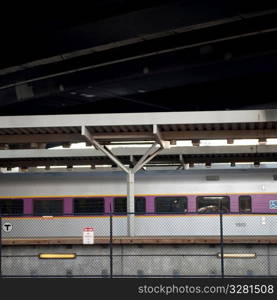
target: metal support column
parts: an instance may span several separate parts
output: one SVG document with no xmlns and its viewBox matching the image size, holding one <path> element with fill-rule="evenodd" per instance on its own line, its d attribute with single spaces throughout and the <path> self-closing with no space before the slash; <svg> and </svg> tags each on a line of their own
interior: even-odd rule
<svg viewBox="0 0 277 300">
<path fill-rule="evenodd" d="M 110 278 L 113 278 L 113 221 L 112 210 L 112 206 L 110 203 Z"/>
<path fill-rule="evenodd" d="M 135 232 L 134 227 L 135 205 L 134 188 L 134 182 L 135 184 L 134 178 L 134 174 L 131 169 L 130 171 L 127 175 L 127 210 L 128 216 L 127 214 L 128 231 L 128 235 L 130 236 L 134 236 Z"/>
<path fill-rule="evenodd" d="M 0 278 L 2 278 L 2 210 L 0 205 Z"/>
</svg>

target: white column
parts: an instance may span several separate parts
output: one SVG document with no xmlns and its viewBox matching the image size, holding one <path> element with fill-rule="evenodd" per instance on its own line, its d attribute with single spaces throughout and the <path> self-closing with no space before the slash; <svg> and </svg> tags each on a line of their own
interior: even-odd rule
<svg viewBox="0 0 277 300">
<path fill-rule="evenodd" d="M 135 210 L 135 206 L 134 187 L 134 173 L 130 170 L 127 174 L 127 213 L 129 213 L 127 216 L 127 220 L 128 226 L 127 224 L 128 231 L 128 235 L 130 236 L 134 236 L 135 232 L 134 224 L 135 218 L 135 214 L 134 216 Z"/>
</svg>

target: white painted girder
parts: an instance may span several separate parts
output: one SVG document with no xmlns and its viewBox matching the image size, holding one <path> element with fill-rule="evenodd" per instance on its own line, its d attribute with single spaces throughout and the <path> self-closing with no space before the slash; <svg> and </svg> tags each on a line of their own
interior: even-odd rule
<svg viewBox="0 0 277 300">
<path fill-rule="evenodd" d="M 0 128 L 31 128 L 54 127 L 81 126 L 107 126 L 146 125 L 189 124 L 208 124 L 212 123 L 216 124 L 233 123 L 273 122 L 277 122 L 277 109 L 272 109 L 270 110 L 248 110 L 226 111 L 212 111 L 190 112 L 170 112 L 148 113 L 133 113 L 111 114 L 93 114 L 71 115 L 44 115 L 22 116 L 4 116 L 0 117 Z"/>
</svg>

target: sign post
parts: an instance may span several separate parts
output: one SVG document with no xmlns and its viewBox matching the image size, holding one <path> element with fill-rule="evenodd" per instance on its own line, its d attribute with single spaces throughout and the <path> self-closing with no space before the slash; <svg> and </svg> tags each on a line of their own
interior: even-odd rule
<svg viewBox="0 0 277 300">
<path fill-rule="evenodd" d="M 94 228 L 90 227 L 87 227 L 83 228 L 83 244 L 94 244 Z"/>
</svg>

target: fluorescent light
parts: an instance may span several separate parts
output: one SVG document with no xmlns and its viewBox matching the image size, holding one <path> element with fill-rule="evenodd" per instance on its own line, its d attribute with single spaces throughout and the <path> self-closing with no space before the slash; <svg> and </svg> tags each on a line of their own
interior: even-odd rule
<svg viewBox="0 0 277 300">
<path fill-rule="evenodd" d="M 72 259 L 76 258 L 76 254 L 74 253 L 69 253 L 65 254 L 59 253 L 41 253 L 40 255 L 39 253 L 39 258 L 42 259 Z"/>
<path fill-rule="evenodd" d="M 256 258 L 256 254 L 254 253 L 224 253 L 223 256 L 225 258 Z M 217 254 L 218 258 L 221 258 L 221 253 L 219 253 Z"/>
<path fill-rule="evenodd" d="M 91 98 L 95 97 L 95 95 L 91 94 L 81 93 L 83 94 L 79 94 L 84 97 Z"/>
</svg>

